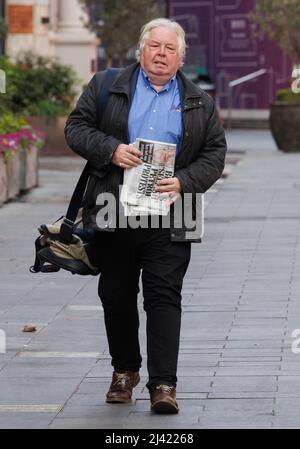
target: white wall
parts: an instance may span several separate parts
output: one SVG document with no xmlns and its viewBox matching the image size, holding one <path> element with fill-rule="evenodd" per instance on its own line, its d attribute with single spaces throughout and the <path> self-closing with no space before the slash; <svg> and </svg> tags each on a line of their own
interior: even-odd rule
<svg viewBox="0 0 300 449">
<path fill-rule="evenodd" d="M 81 19 L 84 14 L 77 0 L 7 0 L 7 5 L 33 5 L 33 34 L 8 34 L 6 46 L 6 53 L 13 59 L 17 56 L 19 52 L 30 50 L 37 54 L 59 58 L 63 63 L 71 65 L 75 70 L 80 81 L 79 86 L 85 83 L 92 77 L 93 73 L 91 69 L 91 61 L 96 59 L 96 54 L 98 42 L 94 35 L 85 28 Z M 50 17 L 50 24 L 44 24 L 41 23 L 41 17 Z"/>
<path fill-rule="evenodd" d="M 12 5 L 33 5 L 33 34 L 15 34 L 9 33 L 7 38 L 6 47 L 6 52 L 10 57 L 15 58 L 19 52 L 26 51 L 32 51 L 37 54 L 50 55 L 48 32 L 49 32 L 49 25 L 44 25 L 40 22 L 41 17 L 47 17 L 49 14 L 49 0 L 7 0 L 7 6 Z"/>
</svg>

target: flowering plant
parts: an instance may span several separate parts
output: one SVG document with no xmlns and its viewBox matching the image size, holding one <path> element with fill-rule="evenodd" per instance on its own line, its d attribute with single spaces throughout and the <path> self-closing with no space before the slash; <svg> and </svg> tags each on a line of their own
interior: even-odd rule
<svg viewBox="0 0 300 449">
<path fill-rule="evenodd" d="M 0 154 L 6 162 L 13 153 L 19 151 L 30 150 L 34 146 L 40 149 L 44 145 L 45 139 L 45 134 L 37 128 L 32 128 L 23 118 L 15 118 L 10 115 L 0 117 Z"/>
</svg>

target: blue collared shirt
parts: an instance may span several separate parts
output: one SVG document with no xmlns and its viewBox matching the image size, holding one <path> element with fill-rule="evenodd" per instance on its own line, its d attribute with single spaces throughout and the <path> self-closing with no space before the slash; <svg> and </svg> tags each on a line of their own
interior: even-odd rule
<svg viewBox="0 0 300 449">
<path fill-rule="evenodd" d="M 182 129 L 182 116 L 180 96 L 176 76 L 172 77 L 169 82 L 165 84 L 161 90 L 157 92 L 142 69 L 140 69 L 135 92 L 130 110 L 128 122 L 128 131 L 131 144 L 138 138 L 153 140 L 176 144 L 178 153 L 181 139 Z"/>
</svg>

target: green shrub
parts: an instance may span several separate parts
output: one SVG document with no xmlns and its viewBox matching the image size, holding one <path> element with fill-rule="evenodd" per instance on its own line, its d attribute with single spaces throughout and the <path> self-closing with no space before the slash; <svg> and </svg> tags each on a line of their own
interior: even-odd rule
<svg viewBox="0 0 300 449">
<path fill-rule="evenodd" d="M 39 102 L 30 104 L 27 108 L 26 111 L 27 115 L 32 116 L 41 116 L 46 117 L 50 120 L 53 120 L 60 116 L 68 115 L 70 111 L 70 107 L 54 103 L 50 100 L 45 99 Z"/>
<path fill-rule="evenodd" d="M 30 53 L 26 53 L 18 59 L 16 63 L 12 63 L 9 59 L 4 57 L 0 58 L 0 68 L 6 72 L 6 77 L 7 81 L 6 92 L 2 97 L 3 101 L 0 107 L 0 114 L 4 114 L 9 111 L 27 116 L 32 115 L 39 115 L 54 119 L 58 116 L 68 114 L 71 110 L 76 93 L 75 86 L 77 82 L 75 73 L 71 67 L 61 64 L 55 60 L 33 55 Z"/>
<path fill-rule="evenodd" d="M 30 127 L 26 121 L 23 117 L 18 117 L 14 116 L 11 114 L 5 114 L 7 115 L 0 116 L 0 135 L 9 134 L 13 134 L 17 132 L 21 129 L 29 129 Z"/>
<path fill-rule="evenodd" d="M 277 91 L 276 96 L 277 101 L 283 102 L 294 103 L 300 103 L 300 94 L 292 93 L 294 92 L 290 89 L 289 88 L 285 89 L 282 89 Z"/>
</svg>

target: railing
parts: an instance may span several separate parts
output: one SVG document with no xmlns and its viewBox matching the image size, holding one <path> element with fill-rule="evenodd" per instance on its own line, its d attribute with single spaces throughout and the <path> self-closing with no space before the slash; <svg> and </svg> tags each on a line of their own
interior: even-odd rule
<svg viewBox="0 0 300 449">
<path fill-rule="evenodd" d="M 242 84 L 258 77 L 267 73 L 267 69 L 261 69 L 259 70 L 254 72 L 237 79 L 230 82 L 229 84 L 228 105 L 228 114 L 227 129 L 231 129 L 232 125 L 232 119 L 233 99 L 233 88 L 238 85 Z"/>
</svg>

